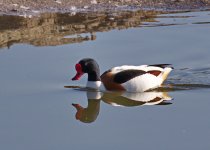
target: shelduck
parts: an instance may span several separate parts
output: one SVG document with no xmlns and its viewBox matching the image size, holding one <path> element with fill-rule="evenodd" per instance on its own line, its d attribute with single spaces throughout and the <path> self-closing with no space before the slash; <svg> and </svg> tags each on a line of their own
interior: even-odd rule
<svg viewBox="0 0 210 150">
<path fill-rule="evenodd" d="M 84 107 L 77 103 L 73 103 L 72 105 L 76 108 L 77 111 L 75 115 L 75 118 L 80 121 L 86 123 L 90 123 L 94 122 L 97 118 L 99 114 L 100 110 L 100 105 L 101 101 L 102 101 L 110 105 L 118 107 L 130 107 L 150 105 L 169 105 L 173 103 L 169 102 L 172 100 L 172 96 L 171 98 L 166 92 L 158 92 L 154 91 L 150 92 L 141 92 L 136 93 L 132 92 L 103 92 L 91 91 L 87 91 L 86 94 L 87 94 L 88 104 L 86 107 Z"/>
<path fill-rule="evenodd" d="M 88 75 L 88 81 L 86 87 L 98 90 L 118 91 L 137 92 L 143 92 L 157 88 L 161 86 L 166 79 L 173 68 L 170 64 L 164 64 L 146 65 L 134 66 L 128 65 L 118 66 L 106 71 L 101 75 L 100 76 L 100 71 L 98 63 L 93 59 L 89 58 L 85 58 L 81 60 L 75 65 L 76 72 L 77 71 L 76 75 L 71 79 L 74 80 L 79 80 L 83 74 L 87 73 Z"/>
</svg>

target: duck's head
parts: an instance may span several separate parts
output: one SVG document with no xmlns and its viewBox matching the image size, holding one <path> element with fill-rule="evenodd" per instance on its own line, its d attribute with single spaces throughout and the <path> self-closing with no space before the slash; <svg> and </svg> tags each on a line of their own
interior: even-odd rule
<svg viewBox="0 0 210 150">
<path fill-rule="evenodd" d="M 100 81 L 100 71 L 99 66 L 95 60 L 90 58 L 85 58 L 81 60 L 80 59 L 79 64 L 78 62 L 75 66 L 76 71 L 77 71 L 76 75 L 71 79 L 73 80 L 79 80 L 83 74 L 87 73 L 88 75 L 88 81 Z"/>
</svg>

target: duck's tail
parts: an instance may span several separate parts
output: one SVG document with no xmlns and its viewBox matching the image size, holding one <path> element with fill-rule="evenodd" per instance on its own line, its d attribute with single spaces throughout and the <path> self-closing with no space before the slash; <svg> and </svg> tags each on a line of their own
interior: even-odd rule
<svg viewBox="0 0 210 150">
<path fill-rule="evenodd" d="M 162 83 L 166 80 L 169 74 L 173 69 L 173 67 L 168 67 L 164 68 L 164 70 L 161 77 L 162 77 Z"/>
<path fill-rule="evenodd" d="M 162 73 L 161 73 L 157 76 L 161 78 L 161 84 L 166 80 L 170 72 L 174 69 L 171 64 L 151 64 L 153 65 L 148 65 L 151 66 L 158 67 L 163 69 Z"/>
</svg>

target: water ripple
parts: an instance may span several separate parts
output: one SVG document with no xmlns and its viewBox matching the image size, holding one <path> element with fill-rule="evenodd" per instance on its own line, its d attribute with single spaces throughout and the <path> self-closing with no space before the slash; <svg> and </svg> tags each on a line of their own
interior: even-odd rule
<svg viewBox="0 0 210 150">
<path fill-rule="evenodd" d="M 170 78 L 167 81 L 163 87 L 158 90 L 169 90 L 167 91 L 182 90 L 187 90 L 205 88 L 210 88 L 210 67 L 205 67 L 201 68 L 191 68 L 193 69 L 188 68 L 184 68 L 176 70 L 174 70 L 174 74 L 172 74 Z"/>
</svg>

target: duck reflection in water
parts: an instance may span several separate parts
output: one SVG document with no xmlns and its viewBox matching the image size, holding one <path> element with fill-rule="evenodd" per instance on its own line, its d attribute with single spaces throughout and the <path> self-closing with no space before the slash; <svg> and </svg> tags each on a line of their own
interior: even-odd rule
<svg viewBox="0 0 210 150">
<path fill-rule="evenodd" d="M 90 123 L 95 121 L 99 113 L 100 109 L 100 103 L 102 95 L 103 94 L 99 92 L 95 92 L 91 91 L 93 92 L 87 92 L 88 104 L 87 108 L 83 108 L 80 104 L 72 104 L 76 109 L 77 111 L 75 117 L 76 119 L 81 121 L 82 122 L 86 123 Z"/>
<path fill-rule="evenodd" d="M 88 105 L 86 108 L 83 107 L 79 104 L 74 104 L 76 103 L 71 104 L 76 108 L 77 111 L 75 117 L 78 120 L 85 123 L 91 123 L 95 121 L 96 120 L 100 110 L 100 102 L 102 101 L 113 106 L 130 107 L 148 105 L 168 105 L 173 103 L 169 102 L 173 99 L 165 92 L 151 92 L 137 93 L 117 92 L 107 92 L 105 93 L 93 91 L 87 91 Z"/>
</svg>

